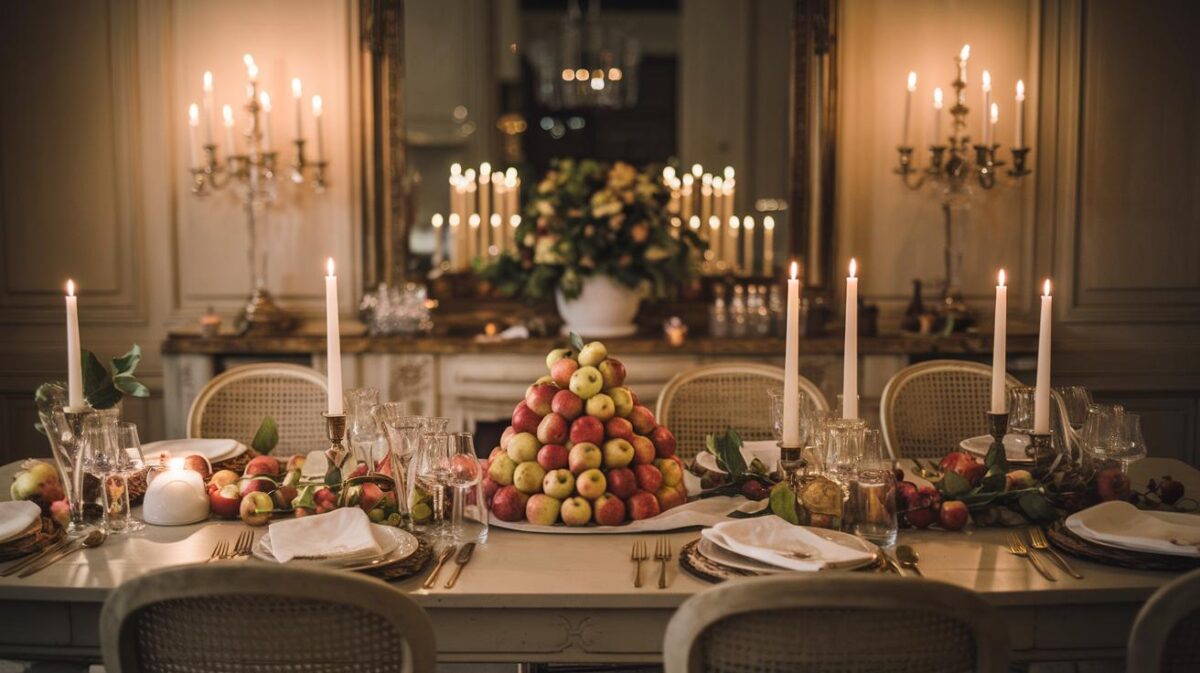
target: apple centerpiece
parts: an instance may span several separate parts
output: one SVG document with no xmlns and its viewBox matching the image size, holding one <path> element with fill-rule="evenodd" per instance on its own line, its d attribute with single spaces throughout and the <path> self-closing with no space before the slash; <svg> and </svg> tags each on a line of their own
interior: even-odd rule
<svg viewBox="0 0 1200 673">
<path fill-rule="evenodd" d="M 492 515 L 501 521 L 566 526 L 613 525 L 650 518 L 687 501 L 682 462 L 675 454 L 677 441 L 671 431 L 657 422 L 651 410 L 640 404 L 635 393 L 625 384 L 626 368 L 617 358 L 610 357 L 604 344 L 596 341 L 585 344 L 573 333 L 572 348 L 555 349 L 546 356 L 547 374 L 528 387 L 524 398 L 515 406 L 510 424 L 485 463 L 484 493 Z"/>
</svg>

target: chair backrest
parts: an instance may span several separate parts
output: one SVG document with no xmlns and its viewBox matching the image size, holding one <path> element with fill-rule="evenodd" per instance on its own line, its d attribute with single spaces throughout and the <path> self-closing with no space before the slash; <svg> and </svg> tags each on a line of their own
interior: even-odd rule
<svg viewBox="0 0 1200 673">
<path fill-rule="evenodd" d="M 327 407 L 327 381 L 324 375 L 312 368 L 286 363 L 260 363 L 233 368 L 215 377 L 206 384 L 192 404 L 188 417 L 188 437 L 227 438 L 249 443 L 265 416 L 274 417 L 279 430 L 279 443 L 272 455 L 285 456 L 329 448 L 323 414 Z"/>
<path fill-rule="evenodd" d="M 729 581 L 687 599 L 669 622 L 663 645 L 665 673 L 802 673 L 806 671 L 849 671 L 916 670 L 928 673 L 999 672 L 1008 670 L 1008 627 L 995 610 L 974 592 L 941 582 L 874 575 L 820 573 L 807 576 L 792 574 Z"/>
<path fill-rule="evenodd" d="M 422 608 L 400 591 L 379 580 L 349 572 L 259 564 L 218 564 L 180 566 L 141 576 L 120 585 L 103 604 L 100 632 L 104 667 L 110 673 L 198 673 L 216 671 L 254 671 L 258 673 L 281 673 L 299 670 L 326 673 L 434 672 L 436 649 L 432 625 Z"/>
<path fill-rule="evenodd" d="M 976 362 L 953 360 L 934 360 L 906 367 L 892 377 L 886 385 L 881 398 L 880 419 L 881 430 L 889 452 L 896 458 L 940 458 L 957 447 L 962 439 L 987 434 L 985 412 L 990 408 L 991 366 Z M 1009 375 L 1006 382 L 1009 387 L 1020 385 L 1018 380 Z"/>
<path fill-rule="evenodd" d="M 783 389 L 784 369 L 770 365 L 742 362 L 728 362 L 700 366 L 677 374 L 666 383 L 658 398 L 655 415 L 658 421 L 670 428 L 677 440 L 678 452 L 682 458 L 689 458 L 704 450 L 704 442 L 706 435 L 733 427 L 746 441 L 774 439 L 769 389 Z M 828 404 L 819 388 L 810 379 L 799 376 L 800 395 L 807 397 L 815 408 L 827 410 Z"/>
<path fill-rule="evenodd" d="M 1131 633 L 1127 655 L 1127 671 L 1134 673 L 1167 673 L 1200 671 L 1200 569 L 1182 576 L 1163 586 L 1147 601 L 1138 614 Z"/>
</svg>

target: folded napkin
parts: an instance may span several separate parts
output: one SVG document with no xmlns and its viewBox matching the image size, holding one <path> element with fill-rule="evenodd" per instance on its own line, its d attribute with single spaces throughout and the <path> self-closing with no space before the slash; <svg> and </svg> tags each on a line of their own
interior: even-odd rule
<svg viewBox="0 0 1200 673">
<path fill-rule="evenodd" d="M 822 535 L 819 530 L 791 524 L 774 516 L 745 519 L 722 523 L 701 532 L 704 537 L 715 544 L 735 553 L 779 567 L 799 571 L 815 571 L 856 565 L 871 560 L 875 554 L 862 548 L 849 547 Z M 807 555 L 801 559 L 796 554 Z"/>
<path fill-rule="evenodd" d="M 285 563 L 295 558 L 320 558 L 370 556 L 381 554 L 382 550 L 371 531 L 371 524 L 365 512 L 356 507 L 345 507 L 328 513 L 308 516 L 272 523 L 269 527 L 272 553 L 278 562 Z"/>
<path fill-rule="evenodd" d="M 6 541 L 18 535 L 30 526 L 34 521 L 38 520 L 41 514 L 41 508 L 35 503 L 28 501 L 6 501 L 0 503 L 0 542 Z"/>
<path fill-rule="evenodd" d="M 1070 531 L 1086 540 L 1137 551 L 1181 556 L 1200 557 L 1200 515 L 1168 512 L 1142 511 L 1127 501 L 1108 501 L 1073 514 L 1066 519 L 1065 524 Z"/>
</svg>

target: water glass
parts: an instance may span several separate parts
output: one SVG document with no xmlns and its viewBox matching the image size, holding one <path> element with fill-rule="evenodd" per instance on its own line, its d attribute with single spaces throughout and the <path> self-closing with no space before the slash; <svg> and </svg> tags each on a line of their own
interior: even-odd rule
<svg viewBox="0 0 1200 673">
<path fill-rule="evenodd" d="M 375 447 L 380 435 L 379 426 L 373 415 L 379 399 L 379 390 L 365 387 L 345 391 L 344 398 L 347 421 L 347 434 L 352 454 L 357 463 L 366 463 L 368 474 L 374 473 L 376 464 Z"/>
<path fill-rule="evenodd" d="M 429 432 L 421 435 L 418 448 L 409 462 L 409 488 L 405 496 L 414 528 L 426 532 L 431 538 L 441 538 L 446 536 L 445 524 L 447 511 L 446 494 L 450 481 L 449 470 L 451 454 L 450 434 L 443 432 Z"/>
<path fill-rule="evenodd" d="M 879 430 L 871 429 L 864 432 L 862 452 L 852 490 L 853 496 L 850 504 L 854 521 L 855 534 L 881 546 L 889 546 L 895 544 L 898 532 L 895 473 L 891 459 L 885 455 Z"/>
<path fill-rule="evenodd" d="M 106 484 L 110 495 L 119 492 L 115 489 L 123 486 L 125 502 L 118 516 L 123 515 L 123 521 L 117 525 L 126 532 L 133 532 L 144 529 L 144 523 L 132 516 L 129 490 L 128 485 L 130 478 L 135 478 L 140 475 L 147 478 L 145 461 L 136 423 L 121 421 L 116 423 L 117 456 L 115 473 Z M 119 482 L 113 480 L 117 477 L 121 478 Z M 113 510 L 110 506 L 110 517 Z"/>
<path fill-rule="evenodd" d="M 450 444 L 444 473 L 446 482 L 453 494 L 450 525 L 446 535 L 456 544 L 464 544 L 468 542 L 485 542 L 488 532 L 487 515 L 482 486 L 482 466 L 476 454 L 472 433 L 455 433 L 450 436 Z"/>
<path fill-rule="evenodd" d="M 1009 434 L 1026 435 L 1034 434 L 1034 426 L 1035 388 L 1031 386 L 1014 386 L 1010 390 L 1008 429 Z"/>
<path fill-rule="evenodd" d="M 1088 415 L 1089 407 L 1094 403 L 1089 389 L 1083 386 L 1064 386 L 1055 389 L 1063 402 L 1067 413 L 1067 421 L 1074 431 L 1081 431 Z"/>
<path fill-rule="evenodd" d="M 854 481 L 860 461 L 862 460 L 866 426 L 862 419 L 838 419 L 827 421 L 825 432 L 826 441 L 825 454 L 825 474 L 848 491 L 850 483 Z"/>
<path fill-rule="evenodd" d="M 123 532 L 130 515 L 130 505 L 127 478 L 119 466 L 127 462 L 122 457 L 125 452 L 117 445 L 117 419 L 92 414 L 84 422 L 84 438 L 77 461 L 79 478 L 78 491 L 83 508 L 85 519 L 95 522 L 113 534 Z"/>
</svg>

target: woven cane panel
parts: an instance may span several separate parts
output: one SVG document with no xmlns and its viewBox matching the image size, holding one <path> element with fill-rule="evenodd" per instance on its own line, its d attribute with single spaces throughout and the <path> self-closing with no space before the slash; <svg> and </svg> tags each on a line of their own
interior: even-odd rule
<svg viewBox="0 0 1200 673">
<path fill-rule="evenodd" d="M 690 381 L 677 388 L 667 410 L 667 417 L 657 419 L 672 431 L 677 440 L 677 450 L 682 458 L 689 459 L 704 450 L 705 435 L 724 431 L 728 426 L 736 429 L 746 441 L 774 439 L 768 389 L 783 389 L 780 382 L 763 376 L 741 373 L 724 373 L 710 375 Z"/>
<path fill-rule="evenodd" d="M 987 434 L 985 411 L 990 408 L 990 375 L 968 371 L 941 369 L 919 374 L 905 380 L 892 397 L 891 421 L 894 432 L 896 457 L 923 458 L 940 458 L 956 447 L 962 439 Z"/>
<path fill-rule="evenodd" d="M 226 595 L 215 597 L 173 599 L 151 605 L 137 613 L 132 619 L 139 672 L 150 673 L 273 673 L 278 672 L 329 673 L 376 673 L 405 671 L 406 658 L 402 635 L 387 621 L 374 614 L 356 608 L 328 602 L 279 597 Z"/>
<path fill-rule="evenodd" d="M 974 670 L 976 645 L 970 626 L 945 616 L 922 612 L 915 607 L 907 610 L 870 609 L 841 609 L 775 610 L 735 615 L 714 623 L 700 637 L 697 652 L 701 665 L 697 670 L 715 673 L 956 673 Z"/>
<path fill-rule="evenodd" d="M 200 416 L 200 436 L 211 438 L 231 438 L 249 444 L 265 416 L 272 416 L 276 421 L 279 433 L 279 443 L 272 455 L 289 456 L 329 448 L 323 414 L 326 410 L 326 392 L 321 386 L 311 381 L 277 374 L 264 374 L 260 376 L 235 379 L 215 392 L 204 407 L 196 411 Z"/>
<path fill-rule="evenodd" d="M 1171 630 L 1164 647 L 1161 669 L 1162 673 L 1194 673 L 1200 670 L 1200 609 L 1197 609 L 1177 622 Z"/>
</svg>

